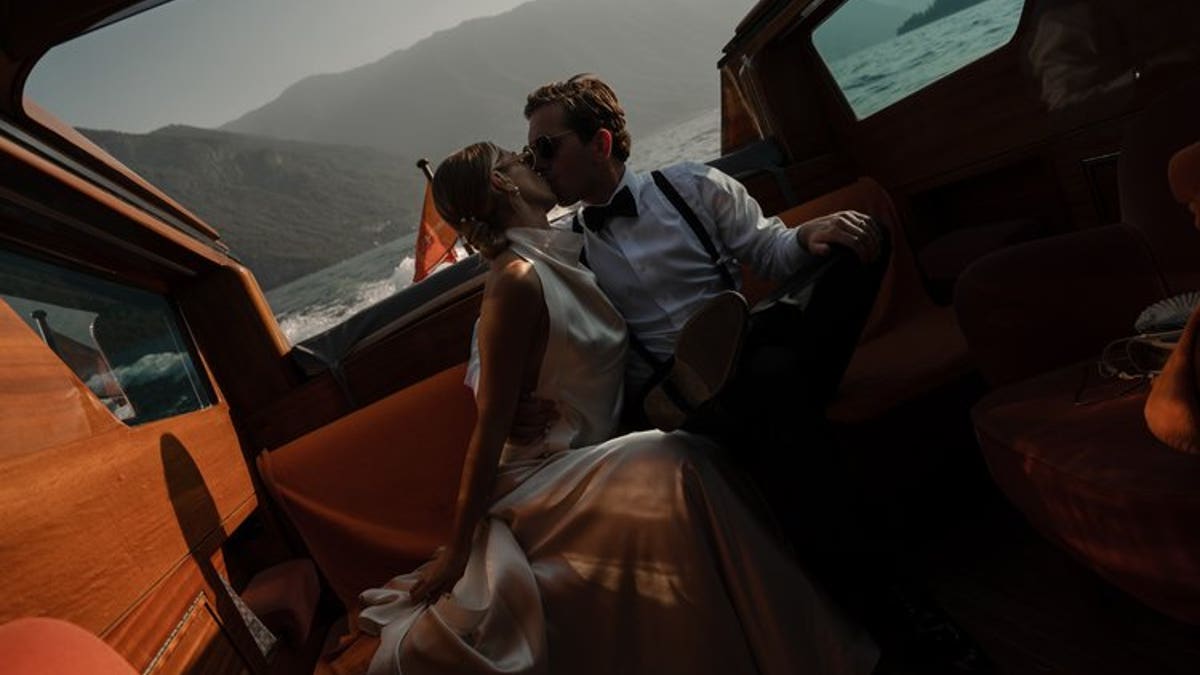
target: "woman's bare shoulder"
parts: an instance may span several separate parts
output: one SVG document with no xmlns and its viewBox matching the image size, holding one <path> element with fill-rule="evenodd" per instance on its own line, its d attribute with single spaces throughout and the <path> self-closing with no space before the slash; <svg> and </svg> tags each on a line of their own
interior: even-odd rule
<svg viewBox="0 0 1200 675">
<path fill-rule="evenodd" d="M 504 251 L 492 261 L 486 281 L 486 294 L 503 301 L 524 302 L 540 301 L 542 293 L 542 286 L 536 270 L 530 262 L 510 251 Z"/>
</svg>

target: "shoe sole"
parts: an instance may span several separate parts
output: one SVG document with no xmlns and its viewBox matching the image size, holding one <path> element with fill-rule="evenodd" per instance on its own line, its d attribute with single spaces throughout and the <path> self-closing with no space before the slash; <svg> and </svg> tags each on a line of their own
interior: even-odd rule
<svg viewBox="0 0 1200 675">
<path fill-rule="evenodd" d="M 653 425 L 662 431 L 673 431 L 683 425 L 691 411 L 712 400 L 733 376 L 748 318 L 747 303 L 741 295 L 732 291 L 724 291 L 707 303 L 689 319 L 681 331 L 677 342 L 672 366 L 664 381 L 647 393 L 644 403 L 644 411 Z M 667 387 L 673 387 L 675 396 L 668 392 Z"/>
</svg>

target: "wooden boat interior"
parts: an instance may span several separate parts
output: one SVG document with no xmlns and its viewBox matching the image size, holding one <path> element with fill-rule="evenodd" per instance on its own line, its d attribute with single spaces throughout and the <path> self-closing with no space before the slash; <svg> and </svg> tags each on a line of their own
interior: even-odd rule
<svg viewBox="0 0 1200 675">
<path fill-rule="evenodd" d="M 1126 9 L 1120 27 L 1140 69 L 1125 86 L 1091 93 L 1072 79 L 1079 100 L 1055 107 L 1030 52 L 1060 2 L 1024 1 L 1011 40 L 870 115 L 857 115 L 814 44 L 813 32 L 851 0 L 761 0 L 735 30 L 713 74 L 721 83 L 721 168 L 742 180 L 765 208 L 791 225 L 836 209 L 861 209 L 889 229 L 895 245 L 884 285 L 829 417 L 870 501 L 912 568 L 988 653 L 1000 673 L 1195 673 L 1200 645 L 1200 458 L 1165 447 L 1144 426 L 1145 382 L 1087 379 L 1106 344 L 1128 335 L 1143 306 L 1200 285 L 1200 232 L 1168 187 L 1168 161 L 1200 137 L 1200 64 L 1193 2 L 1169 0 Z M 302 346 L 285 338 L 252 272 L 227 251 L 217 230 L 22 94 L 32 66 L 55 44 L 160 3 L 118 0 L 35 3 L 1 0 L 0 5 L 0 400 L 0 625 L 0 646 L 58 640 L 115 655 L 138 672 L 363 673 L 373 643 L 346 624 L 360 591 L 416 566 L 447 539 L 474 406 L 463 379 L 472 326 L 480 308 L 483 264 L 470 259 Z M 167 357 L 168 384 L 147 386 L 112 375 Z M 79 319 L 81 328 L 33 317 L 45 305 Z M 744 283 L 752 299 L 770 288 L 750 271 Z M 1185 55 L 1160 69 L 1145 65 L 1179 48 Z"/>
</svg>

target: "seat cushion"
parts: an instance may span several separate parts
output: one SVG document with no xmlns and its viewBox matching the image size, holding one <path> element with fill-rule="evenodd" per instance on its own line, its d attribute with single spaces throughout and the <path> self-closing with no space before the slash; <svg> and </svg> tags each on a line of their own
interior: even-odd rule
<svg viewBox="0 0 1200 675">
<path fill-rule="evenodd" d="M 829 411 L 830 419 L 840 423 L 857 423 L 872 419 L 897 405 L 927 392 L 970 370 L 966 346 L 952 311 L 935 306 L 925 292 L 897 211 L 888 193 L 876 180 L 864 177 L 849 185 L 783 212 L 779 216 L 790 228 L 813 218 L 841 210 L 853 209 L 869 214 L 890 233 L 892 244 L 891 257 L 877 297 L 860 336 L 860 341 Z M 748 268 L 745 272 L 743 291 L 752 304 L 770 292 L 773 285 L 757 277 Z"/>
<path fill-rule="evenodd" d="M 1020 381 L 1099 353 L 1108 341 L 1133 334 L 1136 317 L 1147 306 L 1168 294 L 1140 232 L 1126 225 L 1111 225 L 1022 243 L 991 253 L 969 266 L 957 283 L 954 303 L 961 326 L 980 371 L 993 386 Z"/>
<path fill-rule="evenodd" d="M 868 177 L 863 177 L 848 185 L 777 214 L 788 227 L 794 227 L 817 217 L 844 210 L 856 210 L 871 216 L 890 233 L 892 248 L 888 268 L 881 283 L 880 291 L 862 332 L 863 341 L 882 334 L 916 308 L 931 304 L 925 292 L 898 213 L 888 193 L 877 181 Z M 743 276 L 743 291 L 751 305 L 766 296 L 775 285 L 758 277 L 747 266 Z"/>
<path fill-rule="evenodd" d="M 1085 405 L 1073 403 L 1086 368 L 1095 368 L 1090 362 L 1057 370 L 1027 381 L 996 390 L 974 407 L 973 418 L 983 453 L 998 485 L 1040 531 L 1069 550 L 1110 581 L 1157 609 L 1186 621 L 1200 624 L 1200 458 L 1179 453 L 1156 441 L 1142 419 L 1146 388 L 1120 396 L 1129 384 L 1087 386 L 1080 396 Z"/>
<path fill-rule="evenodd" d="M 905 318 L 893 326 L 887 333 L 860 343 L 853 356 L 840 385 L 837 396 L 827 412 L 830 421 L 841 424 L 852 424 L 874 419 L 899 403 L 910 400 L 967 374 L 973 367 L 968 357 L 966 345 L 952 308 L 929 306 Z"/>
<path fill-rule="evenodd" d="M 921 268 L 932 283 L 951 285 L 971 263 L 987 254 L 1013 244 L 1032 239 L 1040 234 L 1041 224 L 1035 219 L 1018 219 L 959 229 L 939 237 L 922 248 L 918 256 Z"/>
<path fill-rule="evenodd" d="M 136 671 L 110 646 L 83 628 L 62 620 L 47 618 L 22 618 L 0 625 L 0 670 L 9 675 L 43 675 L 51 673 L 86 673 L 90 675 L 135 675 Z"/>
<path fill-rule="evenodd" d="M 256 574 L 241 594 L 241 598 L 272 632 L 283 637 L 289 644 L 298 647 L 305 643 L 317 611 L 320 594 L 320 584 L 313 562 L 308 559 L 294 559 L 275 565 Z"/>
</svg>

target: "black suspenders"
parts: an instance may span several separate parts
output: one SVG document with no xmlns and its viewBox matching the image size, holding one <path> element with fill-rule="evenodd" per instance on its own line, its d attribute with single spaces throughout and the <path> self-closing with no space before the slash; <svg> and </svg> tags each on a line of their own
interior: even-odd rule
<svg viewBox="0 0 1200 675">
<path fill-rule="evenodd" d="M 729 290 L 736 290 L 737 286 L 727 266 L 722 263 L 717 249 L 709 233 L 693 210 L 661 171 L 653 171 L 651 175 L 656 185 L 663 193 L 684 219 L 700 242 Z"/>
</svg>

